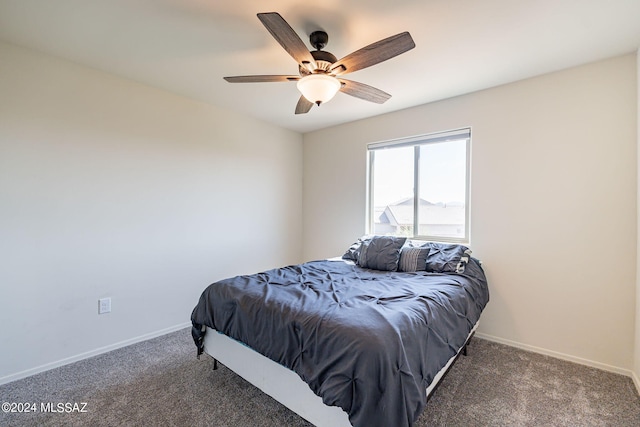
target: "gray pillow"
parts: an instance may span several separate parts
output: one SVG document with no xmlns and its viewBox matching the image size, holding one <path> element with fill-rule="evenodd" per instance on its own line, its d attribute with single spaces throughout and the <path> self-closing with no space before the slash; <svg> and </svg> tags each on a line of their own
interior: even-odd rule
<svg viewBox="0 0 640 427">
<path fill-rule="evenodd" d="M 398 270 L 404 272 L 426 271 L 426 261 L 430 250 L 428 246 L 424 246 L 416 247 L 411 245 L 407 245 L 402 247 L 399 260 Z"/>
<path fill-rule="evenodd" d="M 406 237 L 380 236 L 374 236 L 369 240 L 363 242 L 360 248 L 357 264 L 364 268 L 386 271 L 397 271 L 401 249 L 406 241 Z"/>
<path fill-rule="evenodd" d="M 426 263 L 426 270 L 429 272 L 435 272 L 439 273 L 448 272 L 464 273 L 465 268 L 471 254 L 471 250 L 465 246 L 454 244 L 439 243 L 433 242 L 429 242 L 428 244 L 430 248 Z"/>
<path fill-rule="evenodd" d="M 367 236 L 363 236 L 351 245 L 343 255 L 342 259 L 355 261 L 357 263 L 362 243 L 371 239 L 371 237 Z"/>
</svg>

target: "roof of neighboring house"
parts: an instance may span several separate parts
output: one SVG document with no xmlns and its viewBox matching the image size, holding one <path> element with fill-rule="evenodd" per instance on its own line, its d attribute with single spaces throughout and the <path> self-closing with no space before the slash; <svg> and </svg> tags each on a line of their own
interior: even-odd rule
<svg viewBox="0 0 640 427">
<path fill-rule="evenodd" d="M 441 225 L 448 224 L 465 224 L 465 209 L 464 204 L 457 202 L 449 203 L 445 204 L 441 203 L 435 204 L 421 199 L 419 214 L 420 215 L 419 222 L 422 224 L 437 224 Z M 389 223 L 395 226 L 402 225 L 409 225 L 413 224 L 413 216 L 414 212 L 413 203 L 413 199 L 409 198 L 387 206 L 382 211 L 378 216 L 379 209 L 375 210 L 376 214 L 375 217 L 377 223 Z"/>
</svg>

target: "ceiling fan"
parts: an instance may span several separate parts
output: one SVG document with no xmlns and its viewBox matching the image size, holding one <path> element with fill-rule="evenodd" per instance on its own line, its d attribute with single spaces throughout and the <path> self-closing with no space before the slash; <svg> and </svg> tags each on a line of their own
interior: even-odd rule
<svg viewBox="0 0 640 427">
<path fill-rule="evenodd" d="M 328 34 L 322 30 L 310 33 L 310 43 L 317 50 L 309 51 L 304 43 L 282 16 L 275 12 L 256 14 L 260 20 L 270 33 L 298 64 L 299 75 L 256 75 L 223 77 L 227 82 L 234 83 L 265 82 L 297 82 L 297 86 L 302 94 L 296 106 L 295 114 L 303 114 L 309 112 L 314 103 L 319 105 L 330 100 L 338 91 L 367 101 L 382 104 L 392 96 L 381 90 L 365 84 L 341 78 L 341 76 L 385 61 L 416 47 L 410 33 L 405 32 L 386 38 L 353 52 L 339 60 L 333 54 L 322 50 L 328 41 Z"/>
</svg>

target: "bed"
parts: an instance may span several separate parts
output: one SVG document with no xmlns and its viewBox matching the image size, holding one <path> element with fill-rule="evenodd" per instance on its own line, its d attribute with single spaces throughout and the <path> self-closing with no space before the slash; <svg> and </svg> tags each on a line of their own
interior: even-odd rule
<svg viewBox="0 0 640 427">
<path fill-rule="evenodd" d="M 205 289 L 192 313 L 192 332 L 199 354 L 206 352 L 311 422 L 316 425 L 392 426 L 412 426 L 425 407 L 428 394 L 465 346 L 478 324 L 481 314 L 489 299 L 487 281 L 479 261 L 472 257 L 466 246 L 428 242 L 408 242 L 403 237 L 373 236 L 359 239 L 341 258 L 315 261 L 227 279 L 214 283 Z"/>
</svg>

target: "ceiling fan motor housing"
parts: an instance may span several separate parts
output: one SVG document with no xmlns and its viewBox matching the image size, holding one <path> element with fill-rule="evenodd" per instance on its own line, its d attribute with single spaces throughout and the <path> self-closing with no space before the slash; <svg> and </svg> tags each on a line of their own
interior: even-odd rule
<svg viewBox="0 0 640 427">
<path fill-rule="evenodd" d="M 329 52 L 318 50 L 316 51 L 311 51 L 311 53 L 314 58 L 316 62 L 316 70 L 320 70 L 328 72 L 331 65 L 337 61 L 337 59 L 334 55 Z"/>
</svg>

